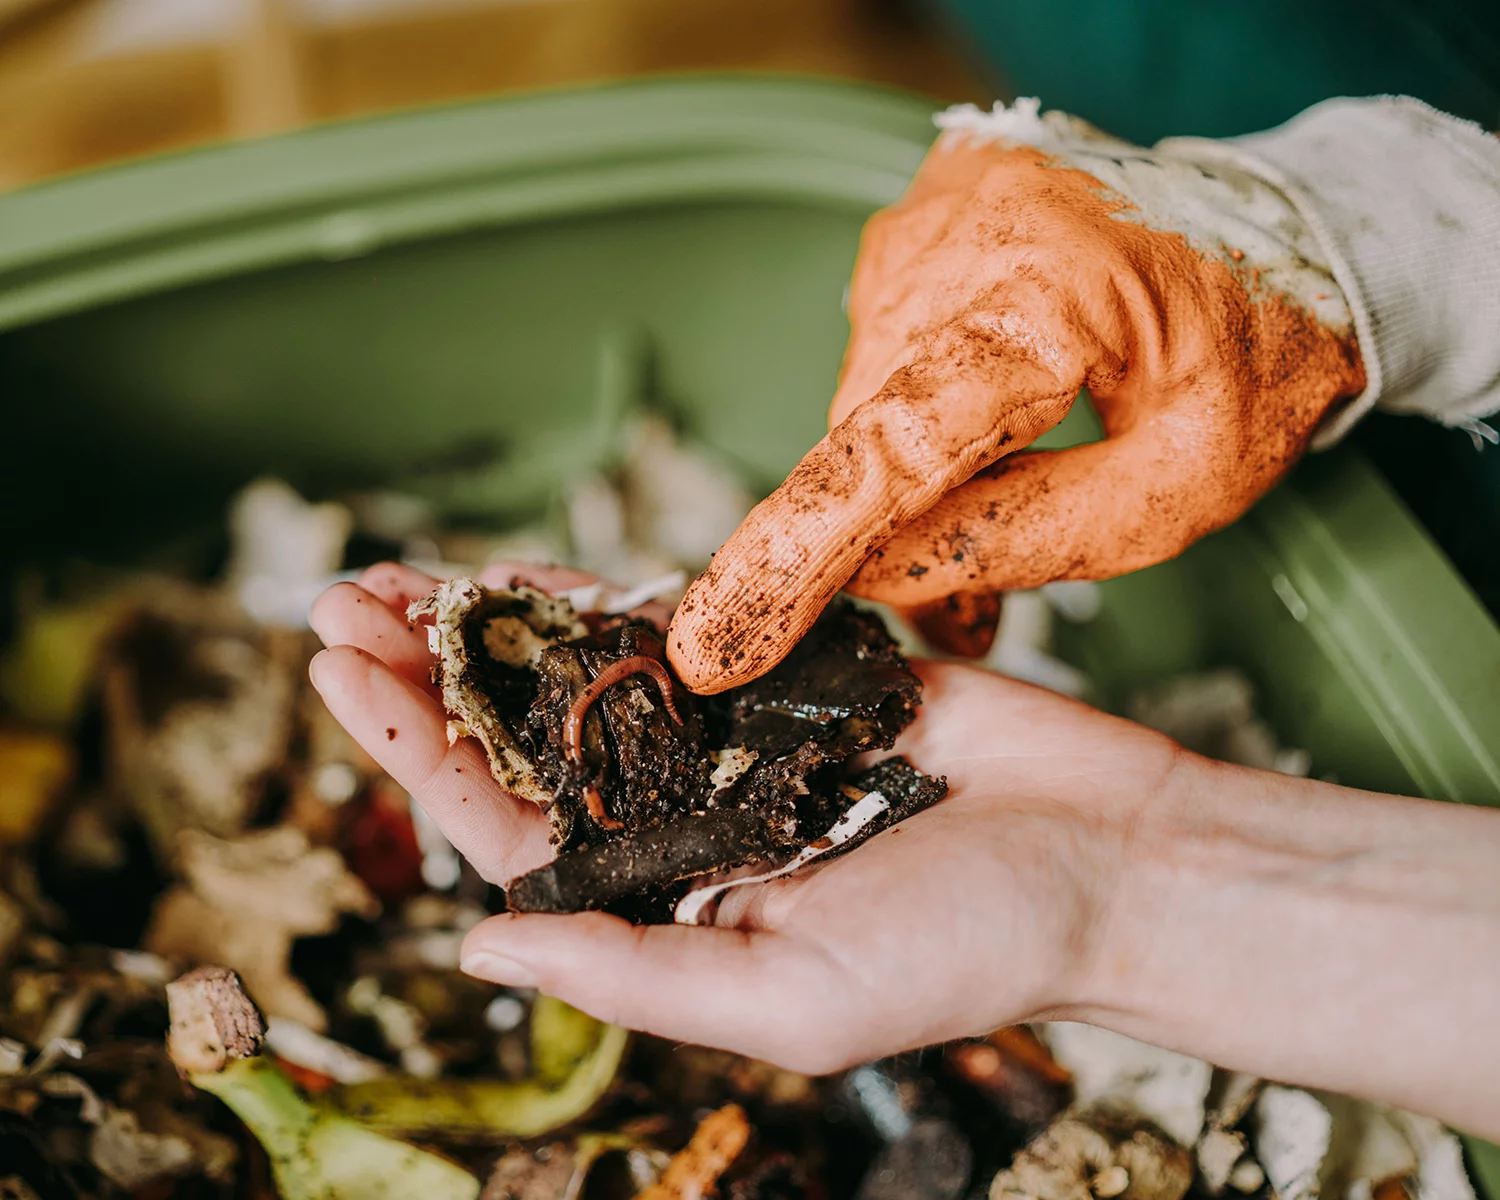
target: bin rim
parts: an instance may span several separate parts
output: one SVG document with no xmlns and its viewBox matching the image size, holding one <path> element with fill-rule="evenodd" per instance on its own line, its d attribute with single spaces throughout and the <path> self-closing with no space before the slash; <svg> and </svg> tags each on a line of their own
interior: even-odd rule
<svg viewBox="0 0 1500 1200">
<path fill-rule="evenodd" d="M 936 133 L 931 117 L 941 102 L 875 84 L 779 75 L 733 74 L 658 77 L 523 93 L 359 117 L 254 140 L 214 145 L 105 167 L 30 185 L 0 197 L 0 331 L 126 299 L 270 266 L 355 257 L 382 247 L 480 228 L 654 204 L 744 200 L 809 202 L 867 212 L 899 198 Z"/>
</svg>

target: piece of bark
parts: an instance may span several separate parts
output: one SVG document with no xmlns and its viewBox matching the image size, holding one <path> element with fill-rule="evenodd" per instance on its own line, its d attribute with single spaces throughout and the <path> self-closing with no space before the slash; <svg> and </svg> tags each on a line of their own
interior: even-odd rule
<svg viewBox="0 0 1500 1200">
<path fill-rule="evenodd" d="M 218 1073 L 231 1061 L 257 1056 L 264 1045 L 265 1021 L 236 972 L 220 966 L 204 966 L 190 971 L 166 986 L 169 1014 L 168 1054 L 182 1073 Z"/>
<path fill-rule="evenodd" d="M 563 913 L 600 908 L 648 886 L 665 884 L 769 854 L 776 850 L 762 817 L 750 810 L 720 809 L 682 816 L 654 828 L 630 834 L 599 847 L 573 851 L 513 881 L 506 892 L 507 907 L 513 911 Z"/>
</svg>

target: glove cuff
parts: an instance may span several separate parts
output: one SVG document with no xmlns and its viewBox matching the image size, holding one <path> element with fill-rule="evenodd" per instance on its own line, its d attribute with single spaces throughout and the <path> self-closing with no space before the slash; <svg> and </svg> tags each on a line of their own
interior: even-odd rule
<svg viewBox="0 0 1500 1200">
<path fill-rule="evenodd" d="M 1363 394 L 1326 418 L 1313 444 L 1318 448 L 1337 441 L 1370 407 L 1424 415 L 1451 426 L 1478 428 L 1478 418 L 1500 410 L 1500 139 L 1408 97 L 1328 100 L 1271 131 L 1222 141 L 1178 138 L 1159 143 L 1158 151 L 1234 167 L 1253 173 L 1286 194 L 1316 235 L 1352 313 L 1368 380 Z"/>
</svg>

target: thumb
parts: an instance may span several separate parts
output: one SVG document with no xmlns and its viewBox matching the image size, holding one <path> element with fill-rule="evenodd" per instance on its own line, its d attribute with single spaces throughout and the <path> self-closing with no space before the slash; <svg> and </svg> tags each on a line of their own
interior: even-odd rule
<svg viewBox="0 0 1500 1200">
<path fill-rule="evenodd" d="M 847 588 L 852 594 L 900 607 L 928 605 L 956 592 L 1020 590 L 1062 579 L 1105 579 L 1174 558 L 1200 537 L 1235 520 L 1290 466 L 1290 461 L 1249 469 L 1238 440 L 1184 421 L 1159 418 L 1108 440 L 1063 450 L 1015 455 L 984 469 L 890 539 L 863 566 Z"/>
<path fill-rule="evenodd" d="M 462 947 L 462 970 L 471 975 L 507 986 L 535 987 L 603 1021 L 671 1039 L 730 1050 L 810 1075 L 839 1070 L 856 1056 L 847 1021 L 834 1021 L 826 1000 L 835 993 L 840 970 L 820 950 L 774 932 L 679 926 L 638 926 L 600 912 L 573 915 L 509 914 L 485 920 L 468 933 Z"/>
<path fill-rule="evenodd" d="M 968 314 L 931 337 L 920 360 L 896 371 L 876 396 L 857 407 L 808 453 L 778 489 L 754 509 L 687 592 L 669 628 L 668 657 L 687 687 L 704 695 L 752 681 L 781 661 L 867 557 L 977 470 L 1032 441 L 1063 419 L 1082 386 L 1084 371 L 1080 356 L 1055 349 L 1045 364 L 1013 333 L 1017 322 L 1004 315 Z"/>
</svg>

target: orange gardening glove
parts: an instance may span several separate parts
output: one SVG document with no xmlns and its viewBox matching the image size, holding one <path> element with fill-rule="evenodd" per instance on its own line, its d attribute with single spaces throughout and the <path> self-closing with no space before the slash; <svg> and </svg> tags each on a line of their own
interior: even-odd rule
<svg viewBox="0 0 1500 1200">
<path fill-rule="evenodd" d="M 1101 579 L 1157 563 L 1236 518 L 1290 469 L 1330 409 L 1362 392 L 1364 375 L 1349 308 L 1314 234 L 1282 192 L 1234 167 L 1200 166 L 1204 143 L 1183 140 L 1148 151 L 1115 141 L 1072 118 L 1018 106 L 1012 111 L 954 113 L 901 202 L 875 216 L 865 230 L 848 300 L 852 332 L 830 414 L 831 431 L 749 516 L 687 593 L 670 627 L 669 658 L 690 689 L 708 694 L 752 680 L 778 663 L 840 589 L 929 617 L 936 605 L 978 624 L 971 642 L 998 611 L 994 594 L 1062 579 Z M 1086 387 L 1108 434 L 1101 442 L 1055 452 L 1019 452 L 1063 418 Z"/>
</svg>

